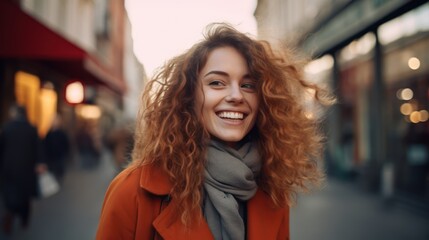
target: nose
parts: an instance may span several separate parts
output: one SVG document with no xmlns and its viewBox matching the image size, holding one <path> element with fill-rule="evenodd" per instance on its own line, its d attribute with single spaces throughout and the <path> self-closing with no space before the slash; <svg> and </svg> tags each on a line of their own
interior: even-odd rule
<svg viewBox="0 0 429 240">
<path fill-rule="evenodd" d="M 235 102 L 239 103 L 243 102 L 243 96 L 242 91 L 239 85 L 235 84 L 233 84 L 232 86 L 231 84 L 228 94 L 225 99 L 228 102 Z"/>
</svg>

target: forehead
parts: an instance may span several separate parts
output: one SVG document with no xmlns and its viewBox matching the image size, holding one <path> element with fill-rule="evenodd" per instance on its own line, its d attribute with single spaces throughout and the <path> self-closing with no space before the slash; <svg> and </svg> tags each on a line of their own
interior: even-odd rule
<svg viewBox="0 0 429 240">
<path fill-rule="evenodd" d="M 204 66 L 201 71 L 201 73 L 212 70 L 237 71 L 244 71 L 247 73 L 248 70 L 247 63 L 243 55 L 234 48 L 229 46 L 225 46 L 223 47 L 219 47 L 214 49 L 208 54 L 207 59 Z"/>
</svg>

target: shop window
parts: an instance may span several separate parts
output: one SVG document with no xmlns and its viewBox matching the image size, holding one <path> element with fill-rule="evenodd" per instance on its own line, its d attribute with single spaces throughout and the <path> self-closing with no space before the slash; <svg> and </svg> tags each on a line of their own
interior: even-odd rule
<svg viewBox="0 0 429 240">
<path fill-rule="evenodd" d="M 389 135 L 389 149 L 391 149 L 391 159 L 395 164 L 396 173 L 395 178 L 397 189 L 401 192 L 429 197 L 429 187 L 426 179 L 429 177 L 429 112 L 429 75 L 416 77 L 399 81 L 389 87 L 388 96 L 388 104 L 390 124 Z"/>
<path fill-rule="evenodd" d="M 332 92 L 332 88 L 333 84 L 332 80 L 332 76 L 334 60 L 331 55 L 328 54 L 312 61 L 306 65 L 305 69 L 306 78 L 308 81 L 328 90 L 328 91 Z M 306 95 L 304 100 L 307 112 L 307 116 L 317 118 L 321 117 L 325 114 L 324 109 L 317 105 L 315 105 L 314 96 L 314 92 L 310 91 L 309 90 L 309 94 Z"/>
<path fill-rule="evenodd" d="M 374 80 L 374 69 L 373 52 L 375 45 L 375 35 L 372 33 L 368 33 L 351 42 L 337 53 L 339 76 L 338 84 L 339 112 L 339 132 L 340 132 L 338 148 L 339 155 L 338 159 L 340 167 L 344 173 L 354 174 L 370 160 L 371 147 L 370 132 L 370 111 L 371 113 L 370 90 L 371 86 Z"/>
<path fill-rule="evenodd" d="M 387 141 L 388 157 L 394 164 L 394 171 L 395 191 L 401 195 L 416 196 L 429 200 L 429 81 L 429 59 L 428 55 L 429 49 L 429 23 L 427 19 L 429 12 L 429 2 L 420 7 L 394 19 L 380 26 L 378 32 L 383 49 L 383 77 L 387 92 L 386 96 L 387 122 L 388 126 L 387 131 L 388 137 Z"/>
<path fill-rule="evenodd" d="M 368 33 L 366 34 L 360 38 L 355 40 L 350 43 L 340 51 L 340 53 L 339 58 L 340 62 L 344 63 L 358 59 L 358 58 L 363 56 L 367 56 L 370 51 L 374 48 L 375 44 L 375 37 L 373 33 Z"/>
<path fill-rule="evenodd" d="M 15 80 L 15 92 L 16 100 L 18 104 L 25 107 L 27 112 L 27 115 L 29 122 L 36 126 L 37 124 L 37 120 L 38 96 L 40 85 L 40 80 L 37 76 L 20 71 L 16 73 Z"/>
<path fill-rule="evenodd" d="M 27 112 L 27 116 L 30 123 L 37 127 L 40 136 L 44 137 L 50 128 L 57 109 L 57 94 L 54 90 L 52 84 L 46 83 L 42 86 L 39 77 L 22 71 L 18 71 L 15 76 L 15 96 L 18 104 L 25 107 Z"/>
<path fill-rule="evenodd" d="M 390 21 L 385 23 L 379 27 L 378 32 L 379 37 L 381 45 L 386 45 L 405 37 L 414 35 L 420 32 L 425 32 L 429 31 L 429 23 L 428 19 L 429 13 L 429 3 L 426 3 L 418 8 L 407 13 Z"/>
</svg>

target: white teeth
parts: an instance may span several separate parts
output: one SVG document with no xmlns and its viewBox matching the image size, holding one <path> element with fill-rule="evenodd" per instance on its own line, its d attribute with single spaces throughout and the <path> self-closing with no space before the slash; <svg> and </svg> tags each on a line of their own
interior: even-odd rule
<svg viewBox="0 0 429 240">
<path fill-rule="evenodd" d="M 243 119 L 244 115 L 243 113 L 235 112 L 222 112 L 217 115 L 222 118 L 235 119 L 241 119 L 239 120 Z"/>
</svg>

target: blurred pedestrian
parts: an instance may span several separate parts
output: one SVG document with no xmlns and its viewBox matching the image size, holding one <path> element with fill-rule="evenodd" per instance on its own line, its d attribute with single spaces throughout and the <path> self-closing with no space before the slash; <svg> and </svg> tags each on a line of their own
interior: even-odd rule
<svg viewBox="0 0 429 240">
<path fill-rule="evenodd" d="M 65 173 L 66 167 L 66 163 L 69 156 L 70 150 L 70 143 L 67 134 L 63 128 L 61 115 L 57 114 L 54 120 L 51 128 L 47 134 L 44 140 L 45 153 L 46 157 L 46 162 L 48 169 L 52 172 L 59 182 L 62 182 L 63 177 Z"/>
<path fill-rule="evenodd" d="M 95 139 L 93 126 L 88 122 L 83 122 L 78 129 L 76 135 L 76 140 L 79 156 L 81 167 L 85 169 L 92 169 L 98 166 L 100 154 L 100 148 Z"/>
<path fill-rule="evenodd" d="M 321 139 L 316 118 L 307 117 L 302 100 L 307 93 L 314 92 L 316 102 L 321 101 L 321 89 L 304 81 L 301 65 L 294 61 L 291 54 L 284 52 L 276 52 L 265 42 L 255 40 L 225 24 L 213 24 L 204 39 L 183 54 L 169 61 L 146 86 L 140 111 L 138 116 L 132 164 L 115 178 L 108 189 L 103 206 L 96 239 L 215 239 L 232 240 L 255 239 L 289 239 L 289 208 L 298 190 L 320 182 L 322 175 L 316 161 L 321 156 Z"/>
<path fill-rule="evenodd" d="M 106 144 L 109 149 L 113 154 L 114 159 L 116 168 L 120 171 L 130 162 L 133 143 L 133 137 L 134 132 L 132 128 L 132 121 L 129 119 L 127 119 L 122 121 L 107 134 L 106 140 Z"/>
<path fill-rule="evenodd" d="M 43 157 L 43 152 L 40 139 L 36 128 L 29 123 L 26 117 L 26 113 L 25 108 L 15 105 L 10 108 L 10 120 L 5 124 L 0 133 L 0 153 L 1 191 L 6 212 L 3 218 L 3 230 L 6 234 L 10 234 L 13 228 L 14 217 L 18 216 L 22 227 L 28 227 L 31 213 L 31 200 L 37 193 L 37 172 L 42 174 L 46 169 L 46 165 L 42 163 Z"/>
</svg>

